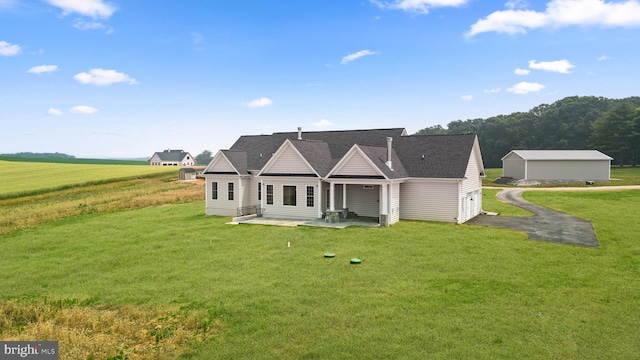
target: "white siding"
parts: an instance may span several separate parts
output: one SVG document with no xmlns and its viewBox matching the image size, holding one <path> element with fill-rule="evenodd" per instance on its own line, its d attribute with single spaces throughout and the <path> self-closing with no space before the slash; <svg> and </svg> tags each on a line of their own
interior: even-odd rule
<svg viewBox="0 0 640 360">
<path fill-rule="evenodd" d="M 240 181 L 239 176 L 227 175 L 219 175 L 205 174 L 206 184 L 205 190 L 206 196 L 206 215 L 227 216 L 236 216 L 239 202 L 238 198 L 239 182 Z M 228 182 L 234 182 L 234 200 L 228 200 Z M 212 199 L 212 182 L 218 182 L 218 197 L 216 200 Z"/>
<path fill-rule="evenodd" d="M 391 224 L 398 222 L 400 218 L 400 183 L 392 183 L 390 187 L 391 189 L 391 214 L 389 214 L 389 220 Z"/>
<path fill-rule="evenodd" d="M 240 197 L 237 199 L 243 208 L 250 205 L 256 205 L 252 200 L 251 193 L 251 179 L 246 177 L 240 179 L 241 188 L 236 189 L 236 195 Z"/>
<path fill-rule="evenodd" d="M 528 160 L 528 173 L 527 178 L 534 180 L 602 180 L 609 181 L 610 160 L 579 160 L 553 161 L 549 160 L 545 161 L 536 161 Z"/>
<path fill-rule="evenodd" d="M 358 216 L 373 217 L 378 218 L 379 214 L 379 198 L 380 186 L 376 185 L 371 189 L 365 189 L 363 185 L 359 184 L 355 184 L 351 185 L 347 185 L 347 204 L 350 212 L 357 214 Z M 340 206 L 342 206 L 342 198 L 340 194 Z M 342 187 L 336 185 L 336 189 Z"/>
<path fill-rule="evenodd" d="M 225 157 L 221 155 L 216 162 L 212 167 L 208 169 L 208 171 L 213 172 L 237 172 Z"/>
<path fill-rule="evenodd" d="M 290 174 L 314 174 L 314 171 L 308 165 L 291 146 L 288 146 L 280 155 L 269 168 L 267 168 L 263 173 Z"/>
<path fill-rule="evenodd" d="M 409 220 L 421 220 L 451 222 L 457 222 L 458 212 L 458 193 L 459 189 L 457 181 L 448 181 L 426 180 L 409 180 L 400 185 L 400 202 L 399 206 L 400 212 L 399 218 Z"/>
<path fill-rule="evenodd" d="M 308 178 L 310 179 L 291 177 L 282 178 L 270 177 L 265 177 L 262 179 L 263 183 L 264 211 L 263 217 L 310 219 L 318 218 L 318 207 L 320 203 L 318 198 L 319 194 L 318 183 L 318 178 Z M 283 186 L 296 186 L 296 206 L 287 206 L 283 205 Z M 307 207 L 306 196 L 306 186 L 314 186 L 314 207 Z M 273 185 L 274 191 L 274 205 L 266 205 L 266 185 Z"/>
<path fill-rule="evenodd" d="M 364 176 L 380 176 L 380 173 L 373 167 L 371 165 L 362 154 L 358 152 L 354 152 L 353 155 L 345 163 L 334 175 L 341 175 Z"/>
<path fill-rule="evenodd" d="M 158 166 L 161 165 L 161 161 L 160 157 L 156 154 L 154 154 L 150 160 L 150 165 L 154 166 Z"/>
<path fill-rule="evenodd" d="M 526 175 L 525 170 L 525 161 L 519 157 L 515 156 L 514 157 L 510 156 L 511 157 L 503 159 L 503 177 L 509 177 L 515 179 L 525 179 Z"/>
<path fill-rule="evenodd" d="M 459 222 L 463 223 L 478 215 L 480 213 L 482 204 L 481 203 L 482 199 L 481 194 L 482 180 L 480 176 L 480 171 L 476 157 L 475 150 L 472 150 L 465 174 L 465 179 L 462 180 L 459 198 L 460 213 Z"/>
</svg>

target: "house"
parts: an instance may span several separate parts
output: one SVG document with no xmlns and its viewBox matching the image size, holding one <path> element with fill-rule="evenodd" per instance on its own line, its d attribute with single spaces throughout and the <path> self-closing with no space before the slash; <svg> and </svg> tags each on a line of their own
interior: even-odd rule
<svg viewBox="0 0 640 360">
<path fill-rule="evenodd" d="M 206 180 L 206 215 L 233 216 L 256 213 L 265 217 L 307 219 L 324 218 L 329 221 L 337 221 L 347 213 L 359 216 L 377 218 L 381 225 L 388 226 L 402 219 L 439 221 L 462 224 L 480 213 L 482 204 L 481 187 L 484 168 L 476 134 L 454 135 L 407 135 L 404 128 L 337 131 L 302 132 L 299 127 L 297 132 L 284 132 L 268 135 L 242 136 L 227 150 L 218 151 L 203 173 Z"/>
<path fill-rule="evenodd" d="M 502 158 L 503 166 L 503 176 L 515 179 L 541 180 L 610 181 L 610 169 L 612 158 L 596 150 L 512 150 Z"/>
<path fill-rule="evenodd" d="M 161 152 L 155 152 L 149 161 L 150 165 L 155 166 L 191 166 L 195 164 L 195 160 L 194 159 L 189 152 L 185 152 L 184 150 L 172 150 L 168 149 Z"/>
</svg>

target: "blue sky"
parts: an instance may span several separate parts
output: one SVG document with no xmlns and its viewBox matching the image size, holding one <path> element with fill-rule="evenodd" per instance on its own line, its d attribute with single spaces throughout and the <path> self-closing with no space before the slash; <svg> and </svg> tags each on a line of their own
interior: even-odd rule
<svg viewBox="0 0 640 360">
<path fill-rule="evenodd" d="M 617 98 L 640 95 L 640 0 L 547 0 L 543 1 L 421 0 L 132 0 L 0 0 L 0 153 L 24 152 L 62 152 L 81 157 L 144 158 L 164 149 L 185 149 L 195 156 L 203 150 L 228 149 L 239 135 L 294 131 L 299 125 L 306 131 L 404 127 L 411 133 L 432 125 L 522 111 L 569 96 L 590 95 Z"/>
</svg>

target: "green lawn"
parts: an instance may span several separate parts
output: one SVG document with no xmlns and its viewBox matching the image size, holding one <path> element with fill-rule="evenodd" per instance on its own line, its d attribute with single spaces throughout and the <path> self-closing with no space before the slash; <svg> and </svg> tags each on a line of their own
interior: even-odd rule
<svg viewBox="0 0 640 360">
<path fill-rule="evenodd" d="M 389 228 L 349 228 L 345 229 L 293 228 L 225 224 L 229 218 L 205 217 L 203 201 L 107 214 L 88 215 L 51 223 L 0 238 L 0 295 L 25 302 L 43 299 L 78 299 L 96 308 L 187 309 L 208 313 L 216 327 L 204 341 L 184 347 L 183 358 L 320 359 L 332 358 L 391 359 L 637 359 L 640 307 L 640 244 L 637 239 L 640 191 L 586 193 L 525 193 L 526 198 L 592 220 L 603 248 L 595 249 L 530 241 L 520 232 L 464 225 L 403 221 Z M 351 257 L 362 258 L 362 265 L 349 265 Z M 323 258 L 324 251 L 337 254 L 334 259 Z"/>
<path fill-rule="evenodd" d="M 83 164 L 4 161 L 0 161 L 0 198 L 12 194 L 32 193 L 49 189 L 55 189 L 71 185 L 115 179 L 127 178 L 151 174 L 173 172 L 177 177 L 178 167 L 158 167 L 134 165 Z"/>
</svg>

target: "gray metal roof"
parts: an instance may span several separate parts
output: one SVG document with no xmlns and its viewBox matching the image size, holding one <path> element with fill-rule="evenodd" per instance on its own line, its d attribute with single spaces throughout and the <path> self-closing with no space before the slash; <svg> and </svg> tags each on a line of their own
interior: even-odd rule
<svg viewBox="0 0 640 360">
<path fill-rule="evenodd" d="M 502 158 L 503 159 L 513 153 L 525 160 L 614 160 L 611 157 L 596 150 L 513 150 Z"/>
<path fill-rule="evenodd" d="M 464 178 L 470 156 L 476 138 L 476 134 L 446 135 L 407 135 L 404 128 L 389 129 L 307 132 L 303 132 L 301 140 L 297 140 L 298 132 L 276 133 L 271 135 L 241 136 L 233 145 L 230 150 L 222 150 L 225 155 L 242 175 L 251 170 L 260 170 L 287 139 L 288 139 L 320 176 L 325 176 L 350 149 L 356 144 L 389 179 L 409 177 L 426 178 Z M 385 165 L 387 153 L 387 137 L 392 137 L 392 170 Z"/>
</svg>

